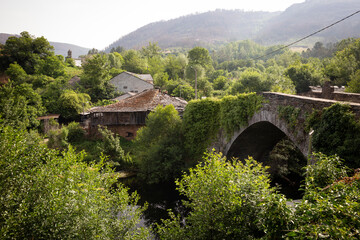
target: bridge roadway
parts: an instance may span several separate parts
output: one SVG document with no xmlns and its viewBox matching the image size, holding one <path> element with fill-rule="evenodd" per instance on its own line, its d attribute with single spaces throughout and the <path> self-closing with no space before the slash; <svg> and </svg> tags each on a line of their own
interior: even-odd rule
<svg viewBox="0 0 360 240">
<path fill-rule="evenodd" d="M 304 130 L 306 116 L 311 113 L 315 109 L 320 110 L 337 102 L 337 101 L 325 99 L 286 94 L 269 92 L 264 92 L 262 95 L 266 101 L 260 111 L 254 114 L 248 122 L 248 125 L 241 128 L 232 135 L 230 139 L 220 130 L 217 141 L 212 145 L 216 150 L 221 151 L 226 157 L 237 157 L 243 159 L 251 156 L 260 161 L 265 158 L 277 143 L 286 136 L 295 143 L 304 156 L 308 156 L 310 151 L 309 147 L 310 135 Z M 279 106 L 292 106 L 300 110 L 295 128 L 291 128 L 285 120 L 279 117 Z M 358 119 L 360 116 L 360 103 L 342 102 L 350 105 Z"/>
</svg>

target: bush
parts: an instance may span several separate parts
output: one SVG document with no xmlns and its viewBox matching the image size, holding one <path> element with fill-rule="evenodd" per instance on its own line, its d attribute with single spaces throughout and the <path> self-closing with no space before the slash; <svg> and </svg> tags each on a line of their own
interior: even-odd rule
<svg viewBox="0 0 360 240">
<path fill-rule="evenodd" d="M 136 205 L 138 197 L 134 194 L 129 195 L 126 189 L 120 185 L 115 189 L 111 188 L 117 181 L 111 169 L 103 165 L 103 160 L 96 164 L 88 165 L 82 161 L 84 153 L 76 154 L 71 148 L 60 156 L 58 151 L 50 150 L 40 144 L 27 144 L 26 134 L 22 131 L 15 130 L 9 127 L 0 126 L 0 231 L 1 239 L 133 239 L 149 239 L 149 233 L 147 229 L 138 226 L 142 209 Z"/>
<path fill-rule="evenodd" d="M 360 239 L 360 230 L 360 194 L 359 190 L 360 186 L 360 174 L 358 173 L 352 177 L 347 177 L 346 173 L 341 165 L 342 161 L 336 156 L 326 156 L 322 154 L 315 154 L 317 162 L 313 165 L 307 167 L 307 172 L 305 185 L 306 189 L 302 202 L 296 206 L 295 217 L 295 224 L 293 230 L 288 234 L 288 238 L 293 239 Z"/>
<path fill-rule="evenodd" d="M 112 166 L 116 166 L 117 168 L 122 167 L 122 168 L 127 167 L 128 167 L 132 164 L 132 160 L 130 156 L 128 154 L 126 155 L 120 144 L 120 137 L 113 133 L 105 127 L 99 127 L 98 130 L 102 136 L 102 141 L 99 145 L 98 148 L 99 152 L 101 152 L 108 156 L 110 161 L 109 162 Z"/>
<path fill-rule="evenodd" d="M 189 200 L 184 202 L 185 206 L 191 209 L 189 215 L 183 219 L 170 213 L 171 220 L 163 220 L 163 224 L 157 225 L 157 229 L 160 239 L 256 239 L 260 238 L 271 239 L 277 239 L 281 237 L 288 228 L 290 221 L 291 214 L 290 210 L 286 205 L 286 201 L 283 196 L 275 192 L 275 189 L 270 187 L 270 179 L 263 166 L 250 158 L 243 163 L 236 160 L 229 161 L 219 154 L 211 153 L 204 156 L 204 162 L 198 165 L 176 183 L 181 194 L 185 195 Z"/>
<path fill-rule="evenodd" d="M 173 105 L 170 105 L 163 107 L 160 104 L 154 111 L 149 114 L 146 120 L 146 126 L 141 128 L 137 133 L 137 135 L 134 141 L 134 158 L 139 169 L 139 176 L 144 179 L 148 183 L 156 183 L 171 180 L 177 177 L 184 168 L 185 164 L 183 155 L 184 155 L 183 147 L 180 133 L 181 127 L 181 119 Z"/>
<path fill-rule="evenodd" d="M 67 138 L 68 142 L 72 143 L 80 141 L 84 139 L 85 134 L 85 130 L 81 127 L 79 123 L 75 122 L 71 122 L 66 126 L 68 133 Z"/>
</svg>

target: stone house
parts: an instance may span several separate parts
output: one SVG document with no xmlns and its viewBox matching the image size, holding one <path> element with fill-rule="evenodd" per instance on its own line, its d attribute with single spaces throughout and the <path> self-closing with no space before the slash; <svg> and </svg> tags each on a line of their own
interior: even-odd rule
<svg viewBox="0 0 360 240">
<path fill-rule="evenodd" d="M 172 104 L 179 113 L 182 114 L 187 104 L 185 100 L 162 93 L 159 89 L 147 89 L 142 92 L 107 106 L 97 107 L 90 109 L 89 123 L 88 126 L 90 135 L 97 135 L 97 130 L 98 126 L 105 126 L 113 132 L 129 140 L 133 139 L 136 135 L 137 130 L 141 127 L 145 126 L 145 122 L 147 115 L 159 105 L 165 106 Z"/>
<path fill-rule="evenodd" d="M 154 89 L 153 80 L 152 76 L 149 74 L 137 74 L 129 72 L 123 72 L 121 73 L 110 80 L 110 83 L 114 85 L 115 86 L 117 91 L 125 93 L 130 92 L 140 93 L 141 92 L 148 89 Z"/>
</svg>

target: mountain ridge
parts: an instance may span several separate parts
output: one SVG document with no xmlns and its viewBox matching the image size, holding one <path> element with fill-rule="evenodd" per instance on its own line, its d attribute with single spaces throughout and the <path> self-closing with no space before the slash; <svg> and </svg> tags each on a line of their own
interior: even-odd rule
<svg viewBox="0 0 360 240">
<path fill-rule="evenodd" d="M 108 46 L 104 51 L 108 52 L 114 47 L 122 46 L 128 49 L 133 48 L 138 49 L 146 45 L 150 42 L 157 42 L 160 48 L 205 46 L 213 44 L 250 39 L 265 45 L 281 44 L 285 44 L 308 35 L 347 16 L 356 10 L 360 10 L 360 0 L 306 0 L 305 2 L 293 4 L 284 11 L 280 12 L 248 12 L 241 10 L 218 10 L 197 14 L 192 14 L 169 20 L 156 22 L 148 24 L 120 38 Z M 354 37 L 360 37 L 360 14 L 347 20 L 346 24 L 339 24 L 306 41 L 304 45 L 311 46 L 317 41 L 330 42 L 335 42 L 345 38 Z M 212 22 L 212 26 L 207 25 Z"/>
</svg>

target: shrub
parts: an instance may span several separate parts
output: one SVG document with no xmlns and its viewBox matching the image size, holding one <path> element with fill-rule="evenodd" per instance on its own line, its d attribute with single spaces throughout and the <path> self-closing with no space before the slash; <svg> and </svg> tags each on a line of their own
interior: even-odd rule
<svg viewBox="0 0 360 240">
<path fill-rule="evenodd" d="M 71 148 L 60 155 L 57 151 L 47 149 L 43 144 L 27 144 L 26 134 L 22 131 L 15 130 L 9 127 L 0 126 L 0 231 L 1 239 L 133 239 L 149 239 L 149 233 L 147 229 L 138 226 L 142 209 L 135 205 L 138 198 L 136 194 L 129 195 L 126 189 L 120 185 L 114 189 L 113 187 L 117 180 L 114 176 L 112 170 L 103 164 L 103 159 L 100 163 L 89 165 L 83 162 L 84 153 L 76 154 Z"/>
<path fill-rule="evenodd" d="M 264 237 L 268 239 L 276 239 L 282 236 L 289 225 L 291 214 L 284 197 L 276 192 L 275 189 L 270 187 L 270 179 L 263 166 L 250 158 L 243 163 L 236 160 L 229 161 L 219 154 L 211 153 L 204 156 L 204 163 L 199 164 L 180 180 L 176 181 L 180 193 L 186 196 L 189 200 L 184 202 L 185 206 L 190 209 L 190 214 L 183 219 L 170 213 L 171 220 L 163 220 L 162 224 L 156 226 L 160 239 L 254 239 Z"/>
</svg>

